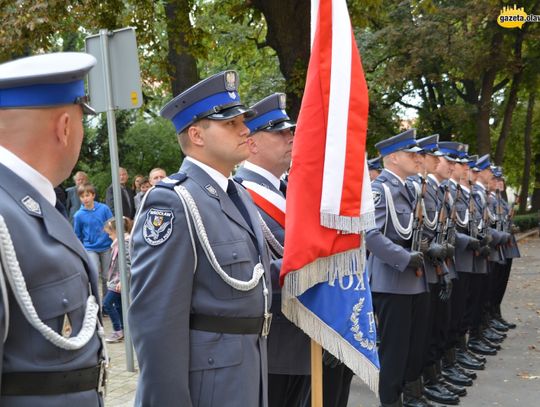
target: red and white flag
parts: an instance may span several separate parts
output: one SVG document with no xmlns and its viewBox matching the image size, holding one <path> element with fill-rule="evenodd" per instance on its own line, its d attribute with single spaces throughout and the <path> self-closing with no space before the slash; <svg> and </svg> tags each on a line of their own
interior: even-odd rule
<svg viewBox="0 0 540 407">
<path fill-rule="evenodd" d="M 345 0 L 312 0 L 312 49 L 302 103 L 295 134 L 287 194 L 286 209 L 285 247 L 280 279 L 283 286 L 282 308 L 285 315 L 317 342 L 344 362 L 375 390 L 378 376 L 378 362 L 373 338 L 366 347 L 367 358 L 357 357 L 357 350 L 363 348 L 350 338 L 342 341 L 336 335 L 336 330 L 352 331 L 366 343 L 367 336 L 362 333 L 361 328 L 370 326 L 374 333 L 372 321 L 358 323 L 358 315 L 372 318 L 372 312 L 363 305 L 371 302 L 369 288 L 353 298 L 354 311 L 344 309 L 344 318 L 354 320 L 354 327 L 348 327 L 345 321 L 335 321 L 335 315 L 326 315 L 319 299 L 309 298 L 307 291 L 321 283 L 332 286 L 336 278 L 356 278 L 365 287 L 364 271 L 365 251 L 361 240 L 362 232 L 375 227 L 374 210 L 365 149 L 368 114 L 368 91 L 358 50 L 352 29 Z M 326 292 L 326 299 L 331 298 L 332 293 Z M 331 318 L 325 324 L 324 317 Z"/>
</svg>

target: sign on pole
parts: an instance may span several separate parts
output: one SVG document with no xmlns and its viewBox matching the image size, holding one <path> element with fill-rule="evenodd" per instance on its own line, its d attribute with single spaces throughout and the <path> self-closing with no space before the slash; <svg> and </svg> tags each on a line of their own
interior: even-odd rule
<svg viewBox="0 0 540 407">
<path fill-rule="evenodd" d="M 135 30 L 131 27 L 110 32 L 105 29 L 100 30 L 100 34 L 85 38 L 87 52 L 93 55 L 99 61 L 89 76 L 89 90 L 91 106 L 98 112 L 106 112 L 108 130 L 115 218 L 117 234 L 118 254 L 118 259 L 121 281 L 121 299 L 123 311 L 124 333 L 127 371 L 135 372 L 133 349 L 129 327 L 127 323 L 127 312 L 130 304 L 129 291 L 130 283 L 126 265 L 126 250 L 124 240 L 124 225 L 119 174 L 119 166 L 115 114 L 115 110 L 120 109 L 126 110 L 140 107 L 142 103 L 142 96 Z"/>
</svg>

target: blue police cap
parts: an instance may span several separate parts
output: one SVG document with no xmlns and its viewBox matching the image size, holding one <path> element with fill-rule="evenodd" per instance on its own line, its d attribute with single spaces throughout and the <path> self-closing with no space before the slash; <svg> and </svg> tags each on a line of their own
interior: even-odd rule
<svg viewBox="0 0 540 407">
<path fill-rule="evenodd" d="M 429 136 L 417 140 L 418 145 L 422 150 L 421 152 L 432 155 L 439 156 L 443 155 L 439 150 L 438 146 L 439 138 L 438 133 L 433 135 Z"/>
<path fill-rule="evenodd" d="M 286 112 L 286 95 L 283 93 L 274 93 L 258 102 L 250 108 L 256 113 L 245 122 L 245 123 L 252 133 L 260 131 L 266 131 L 275 132 L 295 127 L 296 125 L 289 117 Z"/>
<path fill-rule="evenodd" d="M 383 169 L 381 161 L 382 156 L 377 157 L 369 160 L 368 161 L 368 169 L 371 170 L 381 170 Z"/>
<path fill-rule="evenodd" d="M 472 156 L 468 156 L 468 160 L 467 162 L 468 166 L 472 169 L 474 169 L 476 165 L 476 161 L 478 160 L 478 155 L 470 155 Z"/>
<path fill-rule="evenodd" d="M 381 156 L 385 156 L 398 151 L 413 152 L 418 152 L 422 150 L 417 146 L 416 135 L 416 129 L 409 129 L 399 134 L 379 142 L 375 145 Z"/>
<path fill-rule="evenodd" d="M 88 99 L 85 93 L 84 82 L 85 76 L 96 63 L 96 59 L 90 54 L 75 52 L 60 52 L 31 56 L 11 61 L 0 65 L 0 109 L 35 108 L 44 108 L 72 104 L 80 104 L 84 113 L 95 114 L 94 110 L 88 105 Z"/>
<path fill-rule="evenodd" d="M 172 121 L 178 134 L 195 122 L 204 118 L 214 120 L 226 120 L 243 114 L 247 117 L 253 116 L 253 111 L 242 104 L 237 90 L 239 81 L 237 71 L 229 70 L 214 75 L 205 79 L 194 85 L 178 95 L 164 106 L 160 111 L 160 115 Z"/>
<path fill-rule="evenodd" d="M 490 154 L 486 154 L 477 159 L 475 166 L 473 169 L 478 172 L 482 171 L 486 169 L 489 169 L 491 165 L 490 158 Z"/>
<path fill-rule="evenodd" d="M 468 161 L 466 157 L 467 157 L 468 145 L 462 143 L 456 142 L 444 141 L 438 143 L 439 150 L 447 160 L 460 163 L 464 163 Z"/>
<path fill-rule="evenodd" d="M 498 166 L 492 166 L 491 169 L 493 174 L 495 178 L 502 178 L 503 176 L 503 174 L 502 167 Z"/>
</svg>

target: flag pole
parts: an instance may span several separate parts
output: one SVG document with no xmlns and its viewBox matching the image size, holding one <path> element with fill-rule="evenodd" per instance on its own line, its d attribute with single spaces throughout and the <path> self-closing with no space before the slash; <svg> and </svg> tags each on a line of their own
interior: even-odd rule
<svg viewBox="0 0 540 407">
<path fill-rule="evenodd" d="M 321 345 L 316 342 L 312 338 L 311 343 L 311 407 L 323 407 L 323 403 L 322 368 L 322 349 Z"/>
</svg>

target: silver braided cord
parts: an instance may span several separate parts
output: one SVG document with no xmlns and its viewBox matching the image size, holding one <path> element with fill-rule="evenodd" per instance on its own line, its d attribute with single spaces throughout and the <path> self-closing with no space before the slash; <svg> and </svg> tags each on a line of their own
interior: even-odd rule
<svg viewBox="0 0 540 407">
<path fill-rule="evenodd" d="M 425 201 L 423 199 L 421 205 L 422 205 L 423 217 L 424 226 L 428 229 L 432 231 L 436 229 L 438 217 L 439 215 L 439 211 L 436 211 L 432 220 L 428 217 L 425 205 Z"/>
<path fill-rule="evenodd" d="M 282 257 L 284 252 L 284 248 L 280 243 L 275 237 L 268 227 L 266 223 L 262 217 L 259 212 L 257 212 L 258 214 L 259 220 L 265 239 L 278 255 Z"/>
<path fill-rule="evenodd" d="M 235 289 L 242 291 L 248 291 L 256 287 L 264 273 L 264 269 L 260 261 L 254 267 L 251 279 L 248 281 L 243 281 L 230 277 L 221 267 L 215 256 L 210 244 L 200 213 L 196 204 L 188 190 L 184 187 L 179 185 L 174 188 L 181 200 L 184 200 L 191 215 L 194 221 L 196 231 L 204 251 L 211 265 L 224 282 Z"/>
<path fill-rule="evenodd" d="M 19 265 L 11 237 L 4 219 L 0 214 L 0 256 L 2 260 L 4 272 L 11 287 L 15 298 L 30 325 L 34 327 L 47 340 L 58 347 L 67 350 L 75 350 L 80 349 L 86 345 L 93 336 L 98 326 L 98 316 L 99 306 L 94 296 L 90 295 L 87 300 L 85 313 L 82 326 L 80 332 L 74 337 L 65 338 L 47 325 L 39 318 L 29 293 Z M 104 335 L 103 329 L 99 323 L 98 333 L 102 339 Z"/>
<path fill-rule="evenodd" d="M 461 227 L 465 228 L 468 226 L 469 220 L 469 211 L 467 208 L 465 211 L 465 215 L 464 219 L 461 219 L 461 218 L 458 211 L 456 211 L 456 223 Z"/>
<path fill-rule="evenodd" d="M 414 214 L 410 213 L 409 224 L 405 227 L 402 226 L 396 214 L 395 207 L 390 189 L 385 184 L 381 184 L 385 191 L 385 195 L 387 203 L 387 214 L 389 211 L 394 228 L 400 237 L 405 240 L 409 240 L 412 235 L 413 215 Z"/>
</svg>

